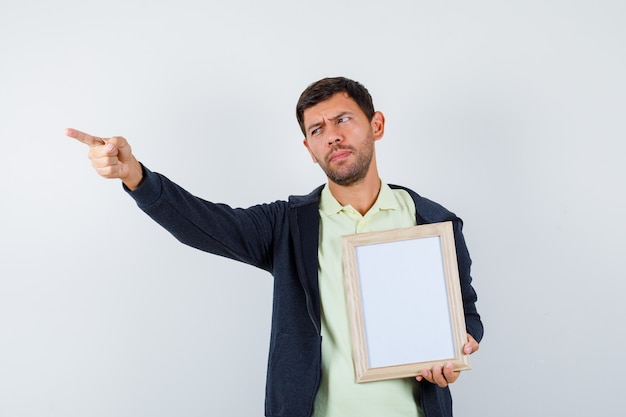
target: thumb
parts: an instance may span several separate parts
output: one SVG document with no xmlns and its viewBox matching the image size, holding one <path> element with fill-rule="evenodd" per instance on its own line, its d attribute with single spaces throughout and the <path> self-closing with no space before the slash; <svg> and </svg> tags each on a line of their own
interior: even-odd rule
<svg viewBox="0 0 626 417">
<path fill-rule="evenodd" d="M 127 163 L 133 160 L 132 150 L 126 139 L 120 136 L 115 136 L 106 139 L 106 143 L 108 147 L 109 152 L 114 152 L 121 163 Z"/>
<path fill-rule="evenodd" d="M 143 177 L 143 171 L 141 166 L 133 154 L 130 146 L 124 137 L 115 136 L 110 138 L 105 139 L 106 143 L 105 147 L 108 154 L 115 157 L 119 163 L 115 164 L 117 172 L 113 177 L 120 178 L 128 188 L 132 190 L 136 189 L 141 182 Z"/>
<path fill-rule="evenodd" d="M 479 347 L 479 343 L 469 334 L 467 334 L 467 337 L 468 341 L 464 346 L 464 353 L 466 354 L 470 354 L 475 352 L 478 351 Z"/>
</svg>

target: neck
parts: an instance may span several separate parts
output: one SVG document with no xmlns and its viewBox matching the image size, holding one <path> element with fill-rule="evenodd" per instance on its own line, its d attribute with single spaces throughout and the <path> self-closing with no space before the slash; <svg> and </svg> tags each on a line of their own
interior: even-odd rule
<svg viewBox="0 0 626 417">
<path fill-rule="evenodd" d="M 366 177 L 358 182 L 348 186 L 343 186 L 330 181 L 328 182 L 330 191 L 335 199 L 343 206 L 350 205 L 362 215 L 365 215 L 374 204 L 379 194 L 381 186 L 381 182 L 376 169 L 370 169 Z"/>
</svg>

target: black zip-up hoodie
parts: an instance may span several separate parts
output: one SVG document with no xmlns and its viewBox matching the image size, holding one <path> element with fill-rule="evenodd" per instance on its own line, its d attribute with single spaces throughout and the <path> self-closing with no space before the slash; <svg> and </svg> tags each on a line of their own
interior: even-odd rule
<svg viewBox="0 0 626 417">
<path fill-rule="evenodd" d="M 321 348 L 320 299 L 317 276 L 317 264 L 319 229 L 318 205 L 322 186 L 305 196 L 290 196 L 289 200 L 257 205 L 244 209 L 206 201 L 192 195 L 163 176 L 144 168 L 144 179 L 139 187 L 130 193 L 141 209 L 183 243 L 201 250 L 247 263 L 270 272 L 274 278 L 273 307 L 266 389 L 265 414 L 269 417 L 311 417 L 321 377 Z M 403 187 L 390 185 L 391 188 L 401 188 L 408 191 L 415 203 L 417 224 L 452 221 L 453 225 L 467 332 L 480 342 L 483 335 L 483 326 L 475 306 L 477 296 L 471 285 L 470 267 L 471 262 L 462 233 L 462 221 L 443 207 Z M 421 405 L 427 417 L 452 417 L 452 399 L 448 388 L 441 388 L 424 380 L 421 384 Z"/>
</svg>

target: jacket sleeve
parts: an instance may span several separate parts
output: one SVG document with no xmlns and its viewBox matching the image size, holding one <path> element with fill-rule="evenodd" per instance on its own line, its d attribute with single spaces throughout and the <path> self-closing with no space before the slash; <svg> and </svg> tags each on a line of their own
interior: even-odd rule
<svg viewBox="0 0 626 417">
<path fill-rule="evenodd" d="M 472 285 L 471 270 L 471 260 L 462 231 L 462 222 L 459 218 L 458 220 L 453 221 L 453 225 L 457 258 L 464 311 L 467 332 L 479 343 L 483 337 L 484 329 L 481 319 L 476 307 L 477 295 Z"/>
<path fill-rule="evenodd" d="M 144 179 L 138 188 L 133 191 L 126 189 L 141 209 L 182 243 L 204 251 L 236 260 L 270 271 L 272 267 L 272 248 L 278 219 L 284 215 L 286 206 L 283 202 L 253 206 L 249 208 L 233 208 L 225 204 L 213 203 L 194 196 L 164 176 L 143 167 Z"/>
</svg>

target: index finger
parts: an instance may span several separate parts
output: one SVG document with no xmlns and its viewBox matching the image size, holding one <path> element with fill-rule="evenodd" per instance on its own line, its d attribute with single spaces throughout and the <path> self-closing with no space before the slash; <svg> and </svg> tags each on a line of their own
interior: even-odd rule
<svg viewBox="0 0 626 417">
<path fill-rule="evenodd" d="M 67 128 L 64 133 L 69 137 L 74 138 L 87 145 L 91 147 L 105 144 L 105 141 L 101 138 L 93 136 L 81 131 L 71 128 Z"/>
</svg>

